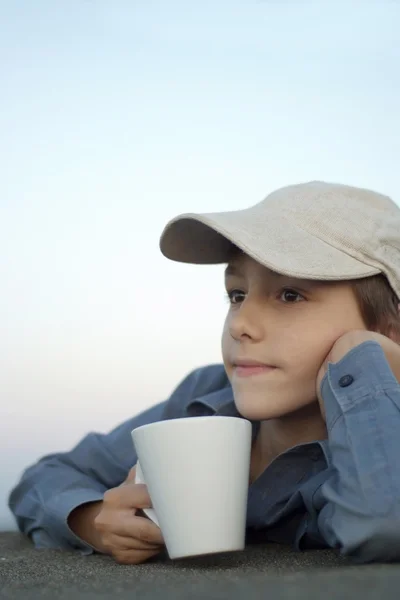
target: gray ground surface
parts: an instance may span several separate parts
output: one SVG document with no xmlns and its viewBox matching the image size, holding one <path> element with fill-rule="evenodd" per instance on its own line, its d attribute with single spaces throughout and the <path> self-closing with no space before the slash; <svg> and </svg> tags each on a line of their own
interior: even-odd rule
<svg viewBox="0 0 400 600">
<path fill-rule="evenodd" d="M 400 565 L 371 565 L 355 566 L 330 551 L 316 551 L 297 553 L 288 548 L 276 545 L 250 546 L 243 552 L 176 561 L 171 561 L 164 557 L 143 565 L 135 566 L 118 565 L 109 557 L 97 555 L 85 557 L 72 553 L 53 550 L 36 550 L 20 534 L 3 532 L 0 536 L 0 598 L 71 600 L 133 599 L 149 600 L 214 599 L 250 600 L 264 598 L 278 600 L 315 600 L 375 599 L 390 600 L 400 600 Z"/>
</svg>

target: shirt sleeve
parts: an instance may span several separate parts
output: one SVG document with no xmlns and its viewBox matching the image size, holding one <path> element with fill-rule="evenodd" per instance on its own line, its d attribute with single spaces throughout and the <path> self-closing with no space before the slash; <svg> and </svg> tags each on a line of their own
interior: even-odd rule
<svg viewBox="0 0 400 600">
<path fill-rule="evenodd" d="M 134 428 L 157 421 L 185 416 L 187 402 L 197 394 L 206 391 L 209 378 L 210 368 L 196 370 L 185 378 L 172 394 L 168 401 L 158 404 L 133 418 L 128 420 L 107 434 L 89 433 L 69 452 L 47 455 L 25 471 L 20 480 L 10 494 L 9 506 L 15 517 L 20 531 L 29 536 L 38 548 L 78 549 L 83 554 L 90 554 L 95 550 L 72 532 L 68 525 L 68 518 L 72 510 L 85 503 L 102 500 L 105 491 L 121 484 L 137 460 L 131 436 L 131 432 Z"/>
<path fill-rule="evenodd" d="M 318 518 L 318 528 L 326 541 L 332 548 L 338 548 L 343 555 L 350 556 L 357 562 L 384 562 L 400 560 L 400 387 L 391 370 L 381 346 L 376 341 L 367 341 L 354 348 L 337 363 L 331 363 L 321 385 L 321 391 L 325 406 L 330 451 L 332 463 L 329 470 L 330 474 L 314 498 L 320 498 L 321 503 Z"/>
</svg>

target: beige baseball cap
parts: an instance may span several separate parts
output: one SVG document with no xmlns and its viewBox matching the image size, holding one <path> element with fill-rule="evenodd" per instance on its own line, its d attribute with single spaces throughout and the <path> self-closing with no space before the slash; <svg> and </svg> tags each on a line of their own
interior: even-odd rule
<svg viewBox="0 0 400 600">
<path fill-rule="evenodd" d="M 189 213 L 179 215 L 167 224 L 160 239 L 161 252 L 169 259 L 185 263 L 202 264 L 228 263 L 233 245 L 263 265 L 274 271 L 292 277 L 317 280 L 343 280 L 363 278 L 381 273 L 385 274 L 392 288 L 400 299 L 400 209 L 389 197 L 367 189 L 332 183 L 315 181 L 285 187 L 274 191 L 262 201 L 246 209 L 233 211 L 198 214 Z"/>
</svg>

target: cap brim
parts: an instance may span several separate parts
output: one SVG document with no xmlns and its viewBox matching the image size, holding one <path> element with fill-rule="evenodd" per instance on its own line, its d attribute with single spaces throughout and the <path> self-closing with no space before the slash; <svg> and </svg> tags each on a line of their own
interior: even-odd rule
<svg viewBox="0 0 400 600">
<path fill-rule="evenodd" d="M 160 238 L 160 249 L 167 258 L 179 262 L 197 264 L 216 264 L 227 263 L 230 259 L 233 244 L 259 263 L 276 272 L 298 278 L 328 280 L 338 280 L 355 279 L 378 274 L 381 270 L 365 264 L 335 248 L 280 216 L 278 221 L 274 220 L 258 222 L 251 208 L 245 210 L 219 213 L 197 214 L 190 213 L 180 215 L 167 224 Z"/>
</svg>

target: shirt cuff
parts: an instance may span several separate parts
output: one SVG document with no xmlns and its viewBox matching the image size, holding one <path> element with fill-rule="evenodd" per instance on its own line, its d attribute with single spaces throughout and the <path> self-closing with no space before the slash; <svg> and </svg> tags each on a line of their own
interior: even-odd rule
<svg viewBox="0 0 400 600">
<path fill-rule="evenodd" d="M 327 428 L 329 432 L 337 420 L 342 414 L 360 402 L 366 397 L 376 392 L 395 388 L 398 389 L 399 385 L 388 363 L 384 352 L 380 344 L 376 341 L 368 340 L 351 349 L 338 363 L 329 363 L 327 371 L 321 383 L 321 393 L 325 408 Z"/>
<path fill-rule="evenodd" d="M 70 528 L 68 524 L 68 520 L 69 516 L 74 509 L 84 504 L 103 500 L 104 493 L 94 490 L 80 489 L 61 493 L 51 498 L 47 503 L 46 510 L 48 521 L 46 530 L 51 531 L 55 539 L 63 541 L 60 546 L 66 549 L 71 549 L 80 550 L 82 554 L 86 555 L 91 554 L 96 551 L 96 549 L 76 535 Z"/>
</svg>

